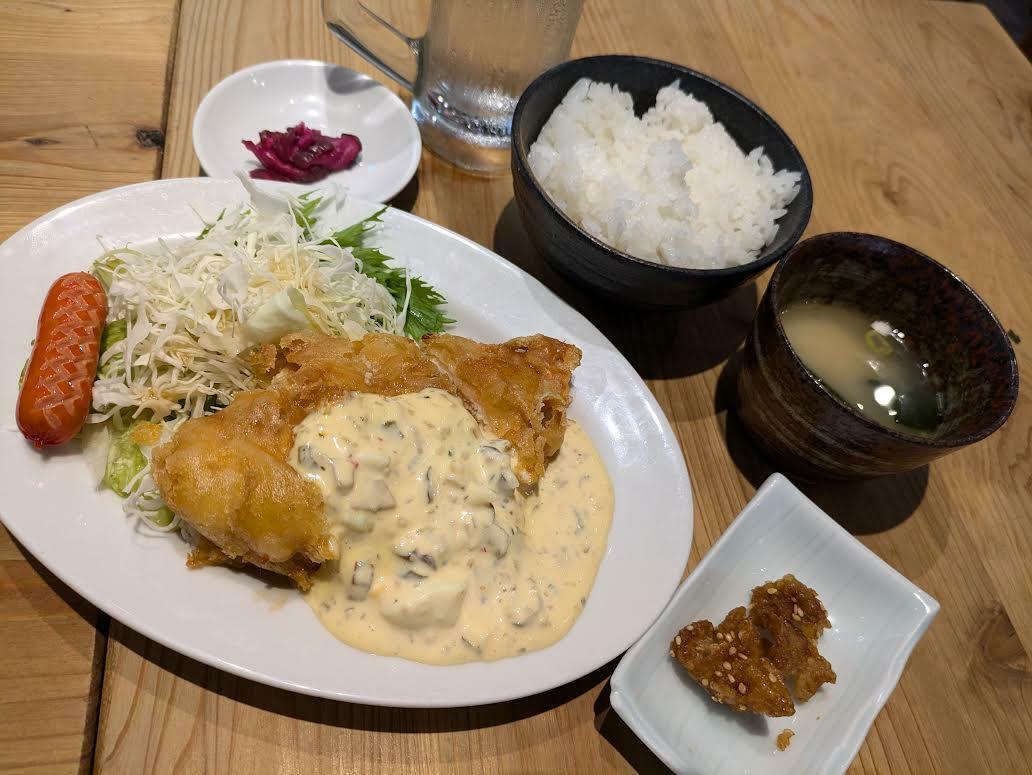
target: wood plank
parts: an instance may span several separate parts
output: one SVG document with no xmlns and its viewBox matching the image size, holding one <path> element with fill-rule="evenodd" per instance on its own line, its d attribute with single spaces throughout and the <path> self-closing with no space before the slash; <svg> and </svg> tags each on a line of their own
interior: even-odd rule
<svg viewBox="0 0 1032 775">
<path fill-rule="evenodd" d="M 841 229 L 868 230 L 905 241 L 944 261 L 981 292 L 1011 329 L 1032 337 L 1032 277 L 1025 261 L 1032 235 L 1027 203 L 1032 191 L 1032 133 L 1028 108 L 1031 68 L 985 9 L 966 4 L 880 1 L 630 3 L 596 0 L 587 5 L 573 53 L 631 52 L 671 59 L 710 73 L 759 101 L 797 141 L 813 174 L 816 197 L 809 233 Z M 913 474 L 864 484 L 806 488 L 812 497 L 881 556 L 940 600 L 942 608 L 852 766 L 854 773 L 1027 772 L 1032 758 L 1032 717 L 1028 700 L 1032 676 L 1032 580 L 1026 559 L 1032 544 L 1028 507 L 1032 473 L 1032 400 L 1026 386 L 1010 423 L 989 441 Z M 114 771 L 363 771 L 438 772 L 657 771 L 660 765 L 606 707 L 604 670 L 570 687 L 516 704 L 463 711 L 407 712 L 320 701 L 267 689 L 188 661 L 113 623 L 98 740 L 98 769 Z M 470 177 L 424 153 L 417 178 L 400 203 L 497 251 L 536 275 L 597 323 L 648 380 L 680 437 L 696 492 L 694 566 L 774 466 L 753 450 L 732 412 L 736 355 L 765 281 L 712 308 L 682 313 L 632 313 L 586 297 L 553 276 L 530 246 L 511 200 L 511 181 Z M 189 133 L 193 110 L 208 88 L 231 71 L 260 60 L 311 56 L 374 72 L 323 31 L 317 5 L 225 2 L 184 2 L 163 175 L 197 174 Z M 413 4 L 396 3 L 391 12 L 415 25 Z M 1018 346 L 1024 386 L 1030 378 L 1023 344 Z"/>
<path fill-rule="evenodd" d="M 62 3 L 39 1 L 5 3 L 0 9 L 0 51 L 5 65 L 0 80 L 0 236 L 5 236 L 34 218 L 81 195 L 154 177 L 161 150 L 139 133 L 162 128 L 167 58 L 176 6 L 175 0 L 105 0 Z"/>
<path fill-rule="evenodd" d="M 166 68 L 176 7 L 175 0 L 147 0 L 140 2 L 72 0 L 68 2 L 8 2 L 0 5 L 0 164 L 0 240 L 38 216 L 66 202 L 109 187 L 150 179 L 156 174 L 161 148 L 139 142 L 138 131 L 161 128 Z M 71 773 L 89 770 L 92 761 L 107 620 L 31 558 L 0 527 L 0 772 L 37 773 Z"/>
<path fill-rule="evenodd" d="M 88 767 L 91 762 L 105 646 L 106 619 L 35 561 L 0 526 L 0 772 L 74 773 Z"/>
</svg>

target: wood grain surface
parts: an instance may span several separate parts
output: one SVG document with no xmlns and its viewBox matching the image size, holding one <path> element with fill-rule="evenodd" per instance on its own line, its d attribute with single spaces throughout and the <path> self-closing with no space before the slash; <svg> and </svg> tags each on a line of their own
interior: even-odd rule
<svg viewBox="0 0 1032 775">
<path fill-rule="evenodd" d="M 817 2 L 672 0 L 638 3 L 594 0 L 587 4 L 572 53 L 642 53 L 679 62 L 714 75 L 761 103 L 797 141 L 814 178 L 815 208 L 808 233 L 845 229 L 867 230 L 907 242 L 948 264 L 982 294 L 1007 326 L 1026 338 L 1016 347 L 1023 380 L 1019 406 L 1009 423 L 988 441 L 908 475 L 862 484 L 805 488 L 816 501 L 879 555 L 938 599 L 943 610 L 920 644 L 851 768 L 851 773 L 1024 772 L 1032 759 L 1032 524 L 1032 401 L 1027 351 L 1032 335 L 1032 272 L 1024 259 L 1032 252 L 1032 68 L 984 8 L 973 4 L 843 0 Z M 606 684 L 612 665 L 564 688 L 519 702 L 466 710 L 413 712 L 315 700 L 246 682 L 177 655 L 113 621 L 108 638 L 94 767 L 101 772 L 662 772 L 663 768 L 608 708 Z M 687 565 L 693 567 L 776 465 L 756 454 L 728 407 L 733 401 L 737 354 L 765 280 L 716 306 L 688 313 L 628 312 L 583 296 L 549 273 L 530 246 L 513 204 L 510 179 L 470 177 L 425 153 L 416 178 L 394 203 L 487 245 L 540 278 L 600 326 L 647 380 L 679 435 L 696 492 L 695 544 Z M 168 107 L 166 152 L 160 173 L 169 178 L 199 173 L 190 138 L 192 115 L 205 91 L 229 72 L 259 61 L 288 57 L 325 59 L 376 74 L 324 30 L 317 1 L 183 0 Z M 423 2 L 374 3 L 416 34 Z M 26 704 L 23 711 L 47 722 L 58 712 Z M 4 679 L 19 667 L 0 651 Z M 23 206 L 50 207 L 47 191 Z"/>
<path fill-rule="evenodd" d="M 151 179 L 158 171 L 169 50 L 177 8 L 174 0 L 120 2 L 113 0 L 70 0 L 66 2 L 0 2 L 0 240 L 47 211 L 82 196 L 114 186 Z M 73 773 L 91 769 L 107 619 L 38 564 L 0 526 L 0 772 Z"/>
</svg>

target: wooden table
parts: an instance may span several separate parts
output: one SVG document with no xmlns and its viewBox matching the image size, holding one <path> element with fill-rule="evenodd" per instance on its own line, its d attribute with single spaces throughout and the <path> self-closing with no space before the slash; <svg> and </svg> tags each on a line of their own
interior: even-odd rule
<svg viewBox="0 0 1032 775">
<path fill-rule="evenodd" d="M 1025 343 L 1016 345 L 1024 386 L 1013 419 L 991 439 L 912 474 L 864 484 L 806 488 L 814 499 L 883 558 L 938 599 L 942 607 L 851 768 L 851 773 L 1028 772 L 1032 758 L 1032 401 L 1027 353 L 1032 336 L 1032 177 L 1032 68 L 983 6 L 926 2 L 662 1 L 643 3 L 590 0 L 578 31 L 573 55 L 628 51 L 674 60 L 710 73 L 760 102 L 796 140 L 814 176 L 815 206 L 808 233 L 845 229 L 872 231 L 907 242 L 945 262 L 972 284 Z M 570 772 L 663 771 L 660 765 L 608 708 L 606 683 L 613 665 L 546 695 L 497 706 L 453 711 L 396 711 L 315 700 L 244 681 L 174 654 L 104 616 L 61 584 L 0 531 L 0 769 L 11 772 L 380 772 Z M 199 99 L 220 77 L 254 62 L 287 57 L 324 59 L 372 73 L 369 67 L 325 32 L 316 0 L 174 0 L 26 2 L 0 6 L 0 238 L 65 201 L 104 188 L 150 178 L 197 175 L 189 127 Z M 755 453 L 727 406 L 739 349 L 761 289 L 747 288 L 723 304 L 694 312 L 653 314 L 625 311 L 588 299 L 552 276 L 529 246 L 513 204 L 509 178 L 473 178 L 424 153 L 416 179 L 394 203 L 490 247 L 535 274 L 600 325 L 648 381 L 679 435 L 696 491 L 696 528 L 690 570 L 775 466 Z M 423 2 L 395 0 L 386 12 L 417 33 Z"/>
</svg>

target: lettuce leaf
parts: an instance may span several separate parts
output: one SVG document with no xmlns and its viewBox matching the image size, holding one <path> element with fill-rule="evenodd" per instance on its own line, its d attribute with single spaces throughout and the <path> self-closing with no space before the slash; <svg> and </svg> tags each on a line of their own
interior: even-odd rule
<svg viewBox="0 0 1032 775">
<path fill-rule="evenodd" d="M 103 353 L 113 345 L 125 339 L 127 335 L 127 323 L 124 319 L 114 321 L 106 325 L 101 337 L 100 348 L 100 352 Z"/>
<path fill-rule="evenodd" d="M 114 321 L 106 325 L 102 334 L 99 351 L 102 359 L 105 352 L 114 345 L 126 338 L 127 334 L 127 324 L 124 319 Z M 109 377 L 124 358 L 121 353 L 117 353 L 100 366 L 97 377 Z"/>
<path fill-rule="evenodd" d="M 133 440 L 131 435 L 134 428 L 141 423 L 137 422 L 131 425 L 123 431 L 117 432 L 113 435 L 108 451 L 104 479 L 104 484 L 122 497 L 127 497 L 129 493 L 129 484 L 133 479 L 147 464 L 147 460 L 137 443 Z"/>
</svg>

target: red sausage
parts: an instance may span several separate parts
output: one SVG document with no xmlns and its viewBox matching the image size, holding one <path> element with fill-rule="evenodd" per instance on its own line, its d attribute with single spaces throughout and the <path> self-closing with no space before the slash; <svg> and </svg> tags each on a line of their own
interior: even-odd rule
<svg viewBox="0 0 1032 775">
<path fill-rule="evenodd" d="M 106 292 L 100 282 L 90 274 L 79 272 L 63 275 L 52 285 L 45 299 L 38 323 L 38 331 L 19 396 L 16 414 L 17 424 L 23 435 L 37 447 L 63 444 L 77 434 L 84 423 L 90 407 L 92 387 L 98 363 L 100 341 L 107 314 Z"/>
</svg>

